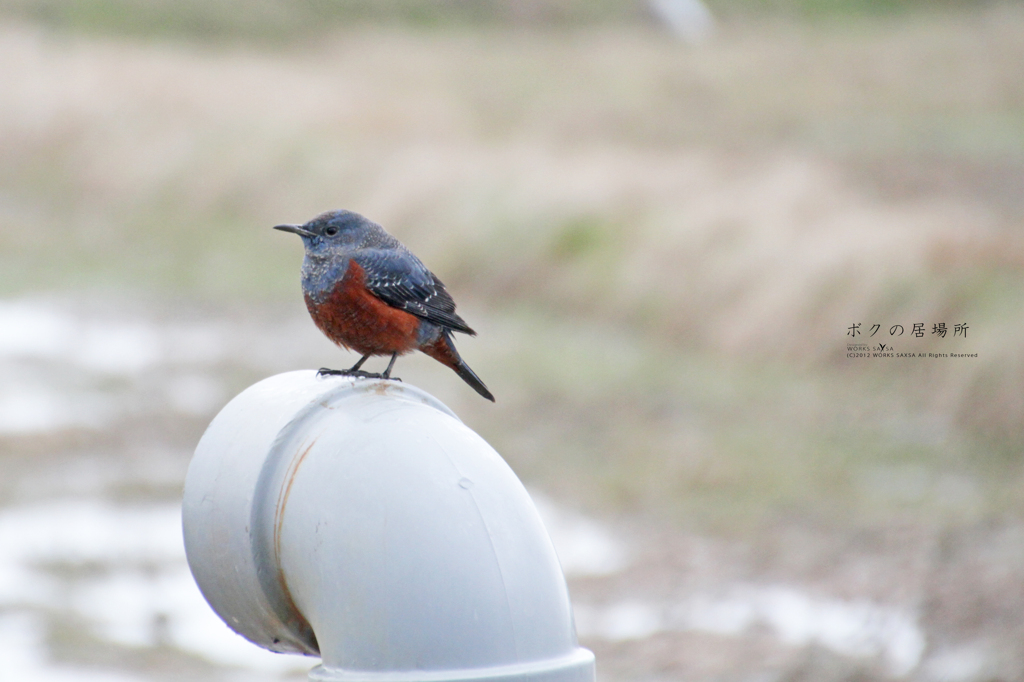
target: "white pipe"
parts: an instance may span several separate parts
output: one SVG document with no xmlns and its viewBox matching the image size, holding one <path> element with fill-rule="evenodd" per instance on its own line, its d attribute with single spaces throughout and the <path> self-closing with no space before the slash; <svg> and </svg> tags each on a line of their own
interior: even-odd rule
<svg viewBox="0 0 1024 682">
<path fill-rule="evenodd" d="M 578 646 L 567 589 L 552 546 L 533 503 L 514 473 L 494 450 L 435 398 L 406 383 L 318 376 L 310 370 L 276 375 L 245 390 L 224 408 L 201 439 L 187 474 L 183 506 L 185 545 L 192 573 L 209 604 L 230 627 L 256 644 L 274 651 L 320 655 L 323 663 L 310 673 L 310 680 L 357 682 L 426 681 L 593 682 L 594 654 Z"/>
</svg>

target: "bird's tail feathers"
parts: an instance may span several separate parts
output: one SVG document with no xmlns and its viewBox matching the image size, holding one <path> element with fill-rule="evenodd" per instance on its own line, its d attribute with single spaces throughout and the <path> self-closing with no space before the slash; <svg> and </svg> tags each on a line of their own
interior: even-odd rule
<svg viewBox="0 0 1024 682">
<path fill-rule="evenodd" d="M 421 348 L 424 353 L 454 370 L 464 381 L 483 397 L 493 402 L 496 400 L 482 381 L 475 373 L 462 359 L 455 347 L 450 331 L 444 329 L 436 341 Z"/>
</svg>

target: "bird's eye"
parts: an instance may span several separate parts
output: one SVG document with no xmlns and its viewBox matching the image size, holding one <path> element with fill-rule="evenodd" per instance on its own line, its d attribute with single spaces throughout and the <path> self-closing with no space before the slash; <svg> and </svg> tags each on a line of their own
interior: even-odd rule
<svg viewBox="0 0 1024 682">
<path fill-rule="evenodd" d="M 328 236 L 335 236 L 338 232 L 338 228 L 333 226 L 329 226 L 324 230 L 324 234 Z"/>
</svg>

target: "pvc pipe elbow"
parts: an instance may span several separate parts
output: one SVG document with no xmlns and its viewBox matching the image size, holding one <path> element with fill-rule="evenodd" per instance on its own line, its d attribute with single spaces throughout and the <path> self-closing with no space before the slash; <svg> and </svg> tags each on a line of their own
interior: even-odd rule
<svg viewBox="0 0 1024 682">
<path fill-rule="evenodd" d="M 184 538 L 189 565 L 206 600 L 231 629 L 269 650 L 321 656 L 323 662 L 310 673 L 310 680 L 357 682 L 472 680 L 531 682 L 593 682 L 594 654 L 578 646 L 567 588 L 552 545 L 528 493 L 501 457 L 439 401 L 417 388 L 396 382 L 317 377 L 313 370 L 281 374 L 257 383 L 232 400 L 213 421 L 199 443 L 188 472 L 183 503 Z"/>
</svg>

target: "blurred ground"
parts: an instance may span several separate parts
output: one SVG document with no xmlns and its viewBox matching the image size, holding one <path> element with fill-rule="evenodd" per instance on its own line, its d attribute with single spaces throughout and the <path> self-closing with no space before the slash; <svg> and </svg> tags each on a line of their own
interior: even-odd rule
<svg viewBox="0 0 1024 682">
<path fill-rule="evenodd" d="M 1024 9 L 1017 3 L 860 3 L 847 13 L 817 2 L 712 3 L 719 22 L 702 43 L 682 41 L 631 5 L 539 2 L 519 15 L 497 2 L 490 17 L 458 9 L 448 24 L 415 2 L 392 2 L 387 22 L 361 3 L 320 23 L 266 1 L 240 25 L 232 2 L 180 5 L 177 23 L 159 20 L 168 5 L 125 2 L 81 3 L 78 16 L 50 2 L 0 4 L 0 456 L 0 535 L 31 527 L 46 535 L 62 512 L 114 528 L 136 516 L 161 525 L 176 503 L 189 454 L 209 418 L 236 392 L 273 371 L 351 363 L 309 324 L 298 293 L 299 243 L 269 229 L 337 206 L 357 210 L 384 224 L 444 278 L 479 337 L 461 340 L 462 352 L 499 398 L 490 406 L 429 359 L 402 359 L 398 374 L 439 396 L 498 449 L 530 487 L 588 515 L 630 557 L 602 570 L 569 572 L 582 641 L 596 651 L 602 680 L 1021 679 L 1024 668 L 1024 507 L 1022 497 L 1024 182 Z M 0 570 L 0 629 L 47 661 L 52 679 L 249 679 L 282 671 L 188 648 L 184 632 L 204 627 L 159 604 L 180 585 L 180 556 L 166 549 L 63 550 L 11 550 Z M 102 588 L 153 602 L 135 621 L 109 617 Z M 846 343 L 879 340 L 914 358 L 851 358 Z"/>
</svg>

